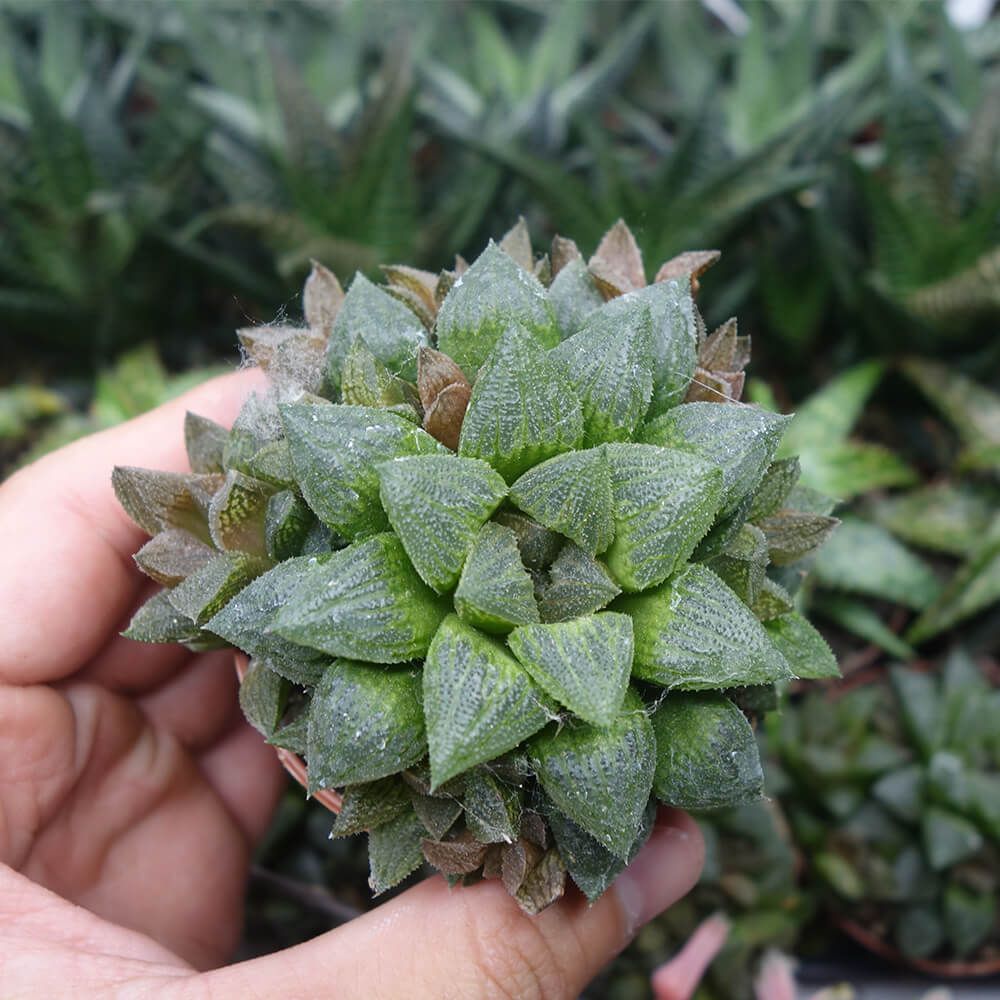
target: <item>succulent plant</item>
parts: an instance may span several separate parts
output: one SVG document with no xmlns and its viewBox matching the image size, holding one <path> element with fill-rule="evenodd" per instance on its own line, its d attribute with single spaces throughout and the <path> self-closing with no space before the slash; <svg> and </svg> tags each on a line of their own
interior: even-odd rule
<svg viewBox="0 0 1000 1000">
<path fill-rule="evenodd" d="M 898 666 L 832 701 L 816 693 L 768 720 L 768 738 L 789 781 L 782 792 L 791 826 L 832 906 L 912 959 L 982 960 L 1000 958 L 997 894 L 1000 889 L 1000 743 L 995 722 L 1000 695 L 966 653 L 956 649 L 936 674 Z"/>
<path fill-rule="evenodd" d="M 618 222 L 586 263 L 572 241 L 556 238 L 551 253 L 536 260 L 523 221 L 472 263 L 438 275 L 399 266 L 387 267 L 384 287 L 357 275 L 345 296 L 333 274 L 317 264 L 304 287 L 305 327 L 255 328 L 240 334 L 245 351 L 272 376 L 272 392 L 250 398 L 230 431 L 190 414 L 186 426 L 191 475 L 118 468 L 113 479 L 121 504 L 153 538 L 135 555 L 138 565 L 165 588 L 138 611 L 125 635 L 149 642 L 179 641 L 201 648 L 228 643 L 251 657 L 240 693 L 244 712 L 272 743 L 305 757 L 310 792 L 335 789 L 343 797 L 332 835 L 369 832 L 372 889 L 390 888 L 426 860 L 454 881 L 498 877 L 527 911 L 537 911 L 563 893 L 566 873 L 592 899 L 600 895 L 647 837 L 656 801 L 692 808 L 728 807 L 761 796 L 762 772 L 752 726 L 737 703 L 760 705 L 755 693 L 791 678 L 836 675 L 832 653 L 765 569 L 794 563 L 817 546 L 834 525 L 811 492 L 795 490 L 796 460 L 772 461 L 788 418 L 737 402 L 748 346 L 732 322 L 707 337 L 693 300 L 698 276 L 718 255 L 704 252 L 668 261 L 649 286 L 633 235 Z"/>
</svg>

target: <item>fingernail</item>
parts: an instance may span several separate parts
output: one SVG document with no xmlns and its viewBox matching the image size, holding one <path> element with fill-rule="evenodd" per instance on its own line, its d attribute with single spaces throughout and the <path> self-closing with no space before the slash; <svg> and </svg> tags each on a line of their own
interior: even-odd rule
<svg viewBox="0 0 1000 1000">
<path fill-rule="evenodd" d="M 647 842 L 633 861 L 620 875 L 613 886 L 624 916 L 627 936 L 630 940 L 639 929 L 685 894 L 695 883 L 700 873 L 701 850 L 688 830 L 668 823 L 663 825 L 658 824 Z"/>
</svg>

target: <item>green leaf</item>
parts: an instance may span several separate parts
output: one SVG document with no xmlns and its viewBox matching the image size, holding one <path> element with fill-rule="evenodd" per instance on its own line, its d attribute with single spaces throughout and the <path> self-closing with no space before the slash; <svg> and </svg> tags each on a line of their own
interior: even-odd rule
<svg viewBox="0 0 1000 1000">
<path fill-rule="evenodd" d="M 568 871 L 573 880 L 591 903 L 600 897 L 643 846 L 652 831 L 655 820 L 656 810 L 655 802 L 650 800 L 644 811 L 638 835 L 625 858 L 620 858 L 611 852 L 579 825 L 554 808 L 549 808 L 546 814 L 554 839 Z"/>
<path fill-rule="evenodd" d="M 265 661 L 252 661 L 240 684 L 239 695 L 240 706 L 249 723 L 267 739 L 271 738 L 277 730 L 284 713 L 288 692 L 288 683 L 284 678 L 269 668 Z"/>
<path fill-rule="evenodd" d="M 570 723 L 548 730 L 531 743 L 530 754 L 539 781 L 543 789 L 559 810 L 579 825 L 616 856 L 626 859 L 639 833 L 644 813 L 652 788 L 656 756 L 655 739 L 640 698 L 632 692 L 613 722 L 604 728 L 581 723 Z"/>
<path fill-rule="evenodd" d="M 754 491 L 764 475 L 779 445 L 783 431 L 791 418 L 741 403 L 720 404 L 708 402 L 693 402 L 680 405 L 647 424 L 642 430 L 639 439 L 643 442 L 682 450 L 698 456 L 719 466 L 723 473 L 721 515 L 731 513 L 746 495 Z"/>
<path fill-rule="evenodd" d="M 662 699 L 652 717 L 652 726 L 658 748 L 653 791 L 662 802 L 684 809 L 705 809 L 729 807 L 760 798 L 763 794 L 763 773 L 753 730 L 743 713 L 727 698 L 714 694 L 671 694 Z"/>
<path fill-rule="evenodd" d="M 344 660 L 336 660 L 327 666 L 314 691 L 310 702 L 306 753 L 310 792 L 372 781 L 392 775 L 419 761 L 427 752 L 421 697 L 421 673 L 411 668 L 389 668 Z"/>
<path fill-rule="evenodd" d="M 1000 517 L 998 517 L 977 552 L 964 563 L 934 601 L 928 606 L 906 634 L 907 641 L 914 643 L 922 642 L 986 609 L 1000 600 Z"/>
<path fill-rule="evenodd" d="M 521 795 L 517 788 L 506 783 L 491 772 L 488 766 L 474 768 L 467 773 L 463 801 L 466 823 L 469 830 L 480 843 L 512 843 L 519 835 L 522 810 Z"/>
<path fill-rule="evenodd" d="M 257 557 L 238 552 L 217 555 L 206 563 L 169 592 L 169 601 L 179 612 L 192 620 L 199 626 L 204 625 L 226 605 L 234 596 L 267 568 L 267 563 Z"/>
<path fill-rule="evenodd" d="M 976 891 L 954 882 L 947 887 L 944 896 L 944 919 L 947 936 L 956 954 L 962 959 L 972 955 L 990 938 L 995 926 L 997 911 L 995 890 Z"/>
<path fill-rule="evenodd" d="M 609 444 L 604 447 L 612 475 L 616 532 L 614 540 L 606 555 L 607 566 L 625 591 L 642 590 L 661 582 L 691 555 L 695 546 L 712 524 L 721 499 L 722 473 L 717 467 L 698 458 L 677 451 L 644 444 Z"/>
<path fill-rule="evenodd" d="M 966 445 L 971 447 L 1000 444 L 1000 395 L 939 363 L 918 359 L 910 359 L 902 363 L 902 370 L 920 389 L 953 425 Z"/>
<path fill-rule="evenodd" d="M 208 509 L 208 524 L 213 543 L 219 550 L 244 552 L 266 557 L 265 518 L 268 501 L 275 491 L 273 486 L 251 478 L 236 470 L 230 470 L 226 475 L 225 481 L 213 497 Z"/>
<path fill-rule="evenodd" d="M 171 603 L 168 591 L 162 591 L 157 593 L 143 604 L 134 614 L 126 630 L 121 634 L 125 637 L 137 641 L 151 643 L 188 643 L 197 641 L 201 635 L 201 631 L 190 618 L 178 612 Z"/>
<path fill-rule="evenodd" d="M 844 500 L 881 488 L 909 486 L 919 481 L 917 473 L 900 458 L 887 448 L 867 442 L 846 441 L 814 446 L 803 451 L 800 456 L 801 481 L 804 485 Z"/>
<path fill-rule="evenodd" d="M 800 474 L 800 466 L 798 457 L 791 457 L 772 461 L 754 492 L 754 497 L 746 519 L 756 521 L 773 513 L 781 508 L 798 481 Z"/>
<path fill-rule="evenodd" d="M 785 432 L 778 457 L 803 454 L 815 448 L 827 447 L 845 440 L 860 415 L 866 401 L 882 378 L 884 367 L 880 362 L 871 361 L 856 366 L 828 383 L 799 407 L 792 423 Z"/>
<path fill-rule="evenodd" d="M 392 888 L 417 869 L 423 861 L 422 842 L 426 834 L 423 824 L 412 808 L 370 831 L 368 851 L 370 863 L 369 885 L 376 896 Z"/>
<path fill-rule="evenodd" d="M 509 635 L 508 644 L 514 654 L 538 685 L 548 694 L 583 720 L 597 726 L 611 725 L 622 706 L 631 672 L 633 646 L 632 623 L 627 616 L 611 612 L 606 612 L 566 622 L 520 626 Z"/>
<path fill-rule="evenodd" d="M 817 680 L 841 677 L 840 671 L 832 651 L 822 635 L 798 612 L 793 611 L 768 620 L 764 626 L 772 642 L 788 663 L 794 676 L 802 679 Z"/>
<path fill-rule="evenodd" d="M 652 593 L 620 598 L 615 608 L 632 615 L 635 640 L 633 675 L 663 686 L 685 690 L 723 689 L 730 687 L 770 683 L 791 677 L 789 666 L 752 613 L 718 577 L 702 565 L 689 565 Z"/>
<path fill-rule="evenodd" d="M 815 855 L 812 860 L 817 873 L 839 896 L 852 901 L 864 900 L 866 893 L 866 883 L 859 871 L 850 861 L 836 853 L 824 851 Z"/>
<path fill-rule="evenodd" d="M 698 339 L 698 327 L 689 278 L 685 277 L 664 281 L 633 291 L 609 303 L 604 307 L 613 316 L 621 312 L 640 314 L 644 305 L 648 307 L 652 321 L 652 345 L 654 361 L 652 397 L 648 411 L 648 417 L 654 417 L 680 403 L 695 371 Z"/>
<path fill-rule="evenodd" d="M 898 703 L 903 720 L 911 738 L 927 756 L 944 745 L 947 721 L 939 683 L 936 677 L 907 668 L 894 667 L 889 670 L 889 679 Z"/>
<path fill-rule="evenodd" d="M 463 810 L 462 802 L 456 799 L 422 794 L 411 788 L 410 795 L 413 807 L 428 833 L 436 841 L 441 840 L 454 825 Z"/>
<path fill-rule="evenodd" d="M 446 449 L 414 424 L 386 410 L 355 406 L 300 403 L 282 405 L 281 416 L 288 438 L 296 477 L 304 499 L 321 520 L 341 535 L 350 539 L 384 530 L 389 525 L 379 498 L 379 479 L 375 467 L 380 462 L 407 455 L 446 453 Z"/>
<path fill-rule="evenodd" d="M 225 447 L 229 437 L 229 430 L 208 418 L 187 411 L 185 415 L 184 434 L 186 451 L 192 471 L 196 473 L 219 473 L 223 471 L 223 458 Z"/>
<path fill-rule="evenodd" d="M 372 830 L 394 819 L 410 809 L 411 801 L 408 787 L 397 777 L 388 777 L 373 782 L 345 787 L 343 792 L 341 808 L 334 821 L 331 837 L 338 838 Z"/>
<path fill-rule="evenodd" d="M 169 529 L 157 534 L 134 555 L 135 562 L 146 575 L 165 586 L 172 587 L 203 566 L 216 554 L 214 549 L 185 531 L 177 529 Z"/>
<path fill-rule="evenodd" d="M 992 518 L 997 506 L 997 498 L 972 490 L 967 485 L 944 481 L 898 496 L 888 497 L 877 501 L 873 509 L 874 519 L 882 526 L 904 541 L 925 548 L 958 556 L 972 555 L 980 546 L 989 529 Z"/>
<path fill-rule="evenodd" d="M 931 867 L 934 871 L 941 871 L 954 865 L 979 851 L 983 845 L 983 837 L 976 827 L 968 820 L 951 812 L 932 806 L 923 813 L 921 820 L 921 831 L 923 847 Z"/>
<path fill-rule="evenodd" d="M 337 656 L 379 663 L 397 663 L 424 656 L 446 609 L 440 599 L 422 582 L 413 569 L 397 537 L 386 532 L 332 554 L 326 560 L 307 565 L 299 577 L 298 586 L 271 622 L 270 631 L 292 642 Z"/>
<path fill-rule="evenodd" d="M 755 617 L 762 622 L 767 622 L 774 618 L 794 610 L 794 601 L 786 589 L 766 575 L 762 582 L 751 609 Z"/>
<path fill-rule="evenodd" d="M 549 568 L 548 582 L 540 587 L 538 595 L 539 616 L 543 622 L 558 622 L 587 615 L 599 610 L 611 602 L 621 591 L 603 565 L 578 545 L 567 543 Z"/>
<path fill-rule="evenodd" d="M 592 445 L 608 441 L 629 441 L 646 413 L 652 396 L 654 363 L 651 313 L 646 302 L 634 309 L 628 297 L 612 300 L 590 315 L 581 331 L 563 342 L 549 354 L 558 363 L 581 400 L 585 440 Z"/>
<path fill-rule="evenodd" d="M 512 258 L 492 242 L 452 287 L 439 309 L 436 327 L 438 348 L 453 359 L 472 379 L 513 323 L 522 328 L 526 337 L 540 350 L 556 346 L 560 337 L 554 314 L 543 287 L 535 277 L 519 267 Z"/>
<path fill-rule="evenodd" d="M 898 919 L 894 932 L 895 939 L 903 954 L 910 958 L 928 958 L 938 951 L 945 940 L 945 928 L 937 910 L 929 906 L 920 905 L 905 908 Z"/>
<path fill-rule="evenodd" d="M 569 338 L 580 330 L 589 316 L 597 309 L 603 305 L 604 300 L 597 288 L 582 258 L 577 257 L 561 268 L 549 287 L 548 296 L 554 312 L 559 330 L 563 338 Z"/>
<path fill-rule="evenodd" d="M 290 490 L 283 490 L 269 497 L 265 513 L 264 524 L 264 533 L 266 550 L 269 557 L 277 561 L 289 559 L 300 553 L 303 545 L 310 531 L 317 522 L 311 510 L 297 494 Z"/>
<path fill-rule="evenodd" d="M 825 593 L 816 596 L 810 606 L 812 612 L 833 622 L 849 632 L 877 646 L 893 656 L 903 660 L 913 660 L 917 655 L 914 649 L 900 638 L 880 617 L 877 612 L 861 601 L 837 594 Z"/>
<path fill-rule="evenodd" d="M 307 570 L 329 557 L 304 556 L 287 560 L 259 576 L 237 594 L 213 617 L 206 624 L 206 629 L 242 650 L 255 659 L 269 660 L 273 663 L 297 663 L 312 662 L 321 658 L 321 654 L 276 635 L 269 630 L 278 613 L 299 590 Z"/>
<path fill-rule="evenodd" d="M 838 529 L 818 553 L 814 565 L 815 578 L 826 587 L 882 598 L 916 609 L 924 608 L 934 600 L 940 589 L 937 579 L 929 566 L 899 543 L 884 529 L 852 517 L 845 519 Z"/>
<path fill-rule="evenodd" d="M 457 582 L 467 555 L 483 525 L 507 494 L 507 486 L 503 479 L 483 461 L 450 455 L 421 455 L 398 458 L 378 465 L 381 501 L 391 524 L 421 578 L 439 594 L 451 590 Z"/>
<path fill-rule="evenodd" d="M 575 449 L 582 439 L 583 427 L 580 403 L 568 380 L 524 327 L 510 326 L 502 334 L 482 366 L 474 385 L 460 434 L 459 452 L 462 456 L 484 459 L 509 482 L 533 466 L 557 454 Z"/>
<path fill-rule="evenodd" d="M 406 383 L 392 375 L 367 347 L 361 339 L 355 341 L 344 360 L 340 383 L 341 399 L 347 404 L 389 409 L 406 419 L 419 423 L 420 417 L 411 400 L 415 398 L 411 387 L 408 393 Z"/>
<path fill-rule="evenodd" d="M 464 565 L 454 597 L 454 607 L 462 618 L 474 625 L 491 632 L 507 632 L 514 626 L 537 622 L 539 618 L 532 581 L 521 561 L 516 535 L 511 529 L 494 522 L 486 522 L 476 537 Z"/>
<path fill-rule="evenodd" d="M 359 339 L 391 373 L 411 381 L 416 379 L 416 358 L 419 347 L 427 344 L 426 332 L 417 316 L 403 304 L 359 273 L 355 276 L 333 324 L 326 355 L 326 375 L 329 386 L 340 387 L 343 366 L 353 344 Z"/>
<path fill-rule="evenodd" d="M 920 764 L 910 764 L 889 772 L 881 777 L 872 787 L 872 795 L 898 818 L 907 823 L 918 823 L 924 808 L 924 769 Z"/>
<path fill-rule="evenodd" d="M 549 717 L 542 694 L 519 663 L 497 642 L 464 623 L 456 616 L 448 616 L 441 625 L 428 651 L 424 669 L 424 711 L 426 717 L 433 787 L 438 787 L 460 773 L 509 751 L 544 726 Z"/>
<path fill-rule="evenodd" d="M 514 531 L 524 566 L 535 572 L 541 572 L 549 568 L 564 547 L 565 539 L 557 533 L 546 528 L 520 512 L 510 508 L 501 508 L 492 520 Z"/>
<path fill-rule="evenodd" d="M 784 509 L 759 520 L 758 525 L 766 539 L 770 561 L 777 566 L 784 566 L 798 561 L 822 547 L 841 522 L 830 516 L 795 510 Z"/>
<path fill-rule="evenodd" d="M 722 552 L 706 563 L 750 608 L 754 606 L 764 582 L 768 556 L 767 541 L 762 531 L 753 524 L 744 524 Z"/>
<path fill-rule="evenodd" d="M 510 490 L 511 501 L 541 524 L 570 538 L 592 555 L 602 552 L 610 545 L 614 534 L 614 520 L 611 475 L 603 449 L 595 448 L 555 456 L 529 470 L 516 480 Z"/>
</svg>

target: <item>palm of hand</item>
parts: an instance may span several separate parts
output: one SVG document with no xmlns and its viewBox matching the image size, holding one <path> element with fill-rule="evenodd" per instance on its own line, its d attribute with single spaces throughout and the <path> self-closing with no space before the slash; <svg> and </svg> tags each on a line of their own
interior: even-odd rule
<svg viewBox="0 0 1000 1000">
<path fill-rule="evenodd" d="M 243 722 L 237 704 L 231 654 L 193 654 L 178 646 L 143 646 L 117 636 L 133 609 L 147 593 L 129 557 L 142 539 L 110 498 L 110 464 L 128 460 L 131 447 L 149 450 L 148 435 L 138 428 L 130 440 L 117 439 L 114 454 L 105 454 L 100 436 L 77 445 L 70 468 L 65 461 L 34 467 L 29 498 L 19 476 L 5 484 L 0 503 L 8 533 L 0 542 L 11 570 L 0 598 L 6 612 L 0 627 L 0 860 L 62 896 L 120 924 L 145 932 L 199 968 L 219 963 L 230 953 L 240 926 L 240 908 L 251 846 L 265 828 L 282 780 L 272 753 Z M 162 450 L 183 467 L 176 447 Z"/>
</svg>

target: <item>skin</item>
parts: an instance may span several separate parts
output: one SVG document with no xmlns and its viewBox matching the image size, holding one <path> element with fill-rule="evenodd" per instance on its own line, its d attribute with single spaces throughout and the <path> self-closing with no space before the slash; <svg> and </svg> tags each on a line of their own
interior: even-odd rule
<svg viewBox="0 0 1000 1000">
<path fill-rule="evenodd" d="M 244 722 L 238 708 L 231 652 L 192 654 L 180 646 L 140 645 L 119 636 L 135 608 L 154 591 L 130 559 L 146 538 L 117 505 L 109 480 L 116 464 L 185 471 L 182 418 L 187 409 L 229 425 L 247 394 L 265 385 L 259 372 L 243 371 L 211 382 L 141 418 L 62 449 L 9 478 L 0 492 L 0 997 L 286 998 L 571 998 L 650 920 L 691 888 L 700 872 L 704 850 L 695 824 L 680 811 L 663 810 L 648 844 L 611 891 L 590 907 L 574 892 L 536 918 L 527 918 L 496 882 L 451 892 L 441 878 L 431 878 L 374 911 L 305 944 L 254 961 L 225 965 L 239 938 L 249 855 L 268 824 L 285 780 L 271 748 Z"/>
</svg>

